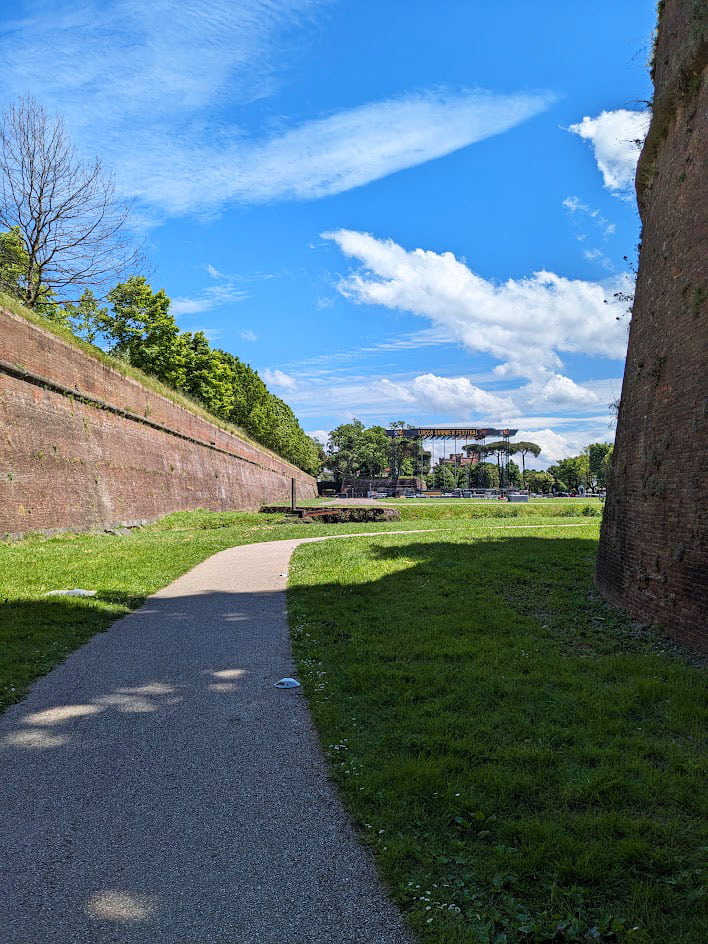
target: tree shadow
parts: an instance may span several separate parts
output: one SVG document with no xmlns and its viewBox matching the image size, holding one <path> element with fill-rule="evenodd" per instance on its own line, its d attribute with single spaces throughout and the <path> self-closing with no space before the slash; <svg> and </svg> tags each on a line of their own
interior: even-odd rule
<svg viewBox="0 0 708 944">
<path fill-rule="evenodd" d="M 4 771 L 0 803 L 2 860 L 8 887 L 0 915 L 8 944 L 78 940 L 152 941 L 158 935 L 176 942 L 251 940 L 276 941 L 294 927 L 302 940 L 360 941 L 362 923 L 386 907 L 344 892 L 362 867 L 354 846 L 341 842 L 349 827 L 338 819 L 302 693 L 274 690 L 274 681 L 292 673 L 282 593 L 217 593 L 152 598 L 89 642 L 43 679 L 0 720 L 0 749 Z M 314 662 L 303 666 L 303 680 L 316 711 L 318 699 L 361 697 L 381 713 L 387 750 L 402 750 L 413 760 L 421 749 L 407 732 L 396 747 L 397 721 L 421 697 L 443 718 L 459 718 L 480 740 L 490 735 L 484 697 L 499 708 L 517 703 L 505 737 L 514 744 L 534 735 L 535 710 L 559 708 L 553 730 L 562 741 L 572 682 L 559 671 L 552 687 L 543 686 L 543 643 L 555 649 L 562 634 L 546 611 L 562 602 L 566 616 L 590 591 L 594 542 L 587 539 L 488 535 L 470 544 L 378 534 L 366 539 L 384 572 L 310 586 L 295 581 L 288 596 L 297 647 L 311 631 L 335 659 L 327 682 Z M 607 609 L 592 599 L 577 617 L 572 634 L 575 647 L 581 623 L 596 657 L 619 652 L 623 645 L 595 616 Z M 27 626 L 45 618 L 48 601 L 17 601 L 11 607 Z M 50 602 L 61 627 L 91 607 L 90 603 L 61 599 Z M 311 552 L 339 545 L 344 566 L 357 541 L 310 545 Z M 603 679 L 602 708 L 620 691 L 611 677 Z M 473 713 L 464 708 L 467 686 L 477 686 L 478 706 Z M 615 706 L 615 713 L 643 711 L 641 701 Z M 386 931 L 370 940 L 387 941 Z M 433 679 L 431 667 L 445 668 Z"/>
</svg>

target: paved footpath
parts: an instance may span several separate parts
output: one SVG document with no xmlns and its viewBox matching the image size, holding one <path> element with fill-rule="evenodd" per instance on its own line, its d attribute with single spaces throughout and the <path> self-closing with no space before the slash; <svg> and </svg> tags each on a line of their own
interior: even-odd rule
<svg viewBox="0 0 708 944">
<path fill-rule="evenodd" d="M 334 793 L 301 690 L 275 690 L 273 682 L 294 672 L 285 609 L 286 572 L 291 554 L 301 539 L 237 547 L 218 553 L 146 601 L 145 605 L 94 638 L 33 687 L 27 698 L 0 718 L 0 940 L 5 944 L 351 944 L 404 944 L 409 941 L 399 913 L 387 899 L 367 850 L 360 844 Z"/>
</svg>

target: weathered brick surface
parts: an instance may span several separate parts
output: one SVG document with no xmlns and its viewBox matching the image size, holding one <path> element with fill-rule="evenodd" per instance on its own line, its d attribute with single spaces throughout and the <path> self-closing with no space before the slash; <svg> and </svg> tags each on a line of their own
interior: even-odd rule
<svg viewBox="0 0 708 944">
<path fill-rule="evenodd" d="M 662 626 L 679 641 L 701 649 L 708 649 L 708 552 L 706 544 L 708 457 L 705 439 L 708 385 L 706 354 L 708 348 L 706 262 L 707 257 L 705 159 L 708 153 L 705 4 L 687 0 L 667 0 L 660 22 L 657 47 L 653 120 L 637 171 L 637 194 L 644 227 L 613 464 L 596 568 L 597 586 L 610 602 L 623 606 L 637 619 Z"/>
<path fill-rule="evenodd" d="M 203 508 L 222 510 L 257 508 L 261 503 L 289 499 L 291 478 L 295 476 L 299 495 L 306 499 L 316 496 L 315 480 L 286 462 L 222 430 L 23 319 L 0 308 L 0 359 L 90 397 L 156 422 L 206 444 L 201 445 L 0 372 L 0 534 L 64 528 L 79 529 L 106 527 L 120 522 L 155 518 L 170 511 Z M 230 455 L 208 447 L 212 444 Z"/>
</svg>

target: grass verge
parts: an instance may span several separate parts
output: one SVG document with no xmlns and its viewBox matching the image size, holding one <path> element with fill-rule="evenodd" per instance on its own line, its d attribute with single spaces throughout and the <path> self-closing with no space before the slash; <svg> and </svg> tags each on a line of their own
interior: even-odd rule
<svg viewBox="0 0 708 944">
<path fill-rule="evenodd" d="M 702 741 L 706 716 L 704 676 L 658 637 L 643 632 L 595 598 L 591 583 L 599 521 L 590 519 L 578 528 L 548 518 L 535 531 L 533 518 L 525 523 L 467 519 L 464 530 L 321 544 L 298 548 L 290 570 L 289 611 L 300 675 L 336 782 L 392 893 L 421 941 L 439 944 L 495 944 L 598 941 L 643 944 L 694 944 L 703 939 L 702 868 L 706 844 Z"/>
<path fill-rule="evenodd" d="M 49 538 L 36 536 L 17 541 L 0 542 L 0 710 L 21 698 L 31 683 L 92 636 L 166 584 L 213 553 L 237 544 L 323 534 L 397 530 L 413 528 L 467 527 L 469 523 L 461 511 L 444 512 L 441 508 L 401 508 L 401 521 L 387 523 L 327 525 L 286 521 L 282 516 L 244 513 L 178 512 L 125 538 L 102 534 L 63 534 Z M 43 597 L 47 591 L 77 587 L 98 591 L 93 599 Z"/>
<path fill-rule="evenodd" d="M 400 522 L 377 525 L 308 525 L 284 520 L 282 516 L 247 513 L 178 512 L 144 529 L 134 530 L 128 538 L 104 534 L 67 533 L 51 537 L 34 536 L 15 541 L 0 542 L 0 711 L 23 696 L 29 685 L 95 634 L 141 603 L 148 596 L 212 554 L 239 544 L 340 532 L 400 528 Z M 45 597 L 47 590 L 77 588 L 97 591 L 95 598 Z"/>
</svg>

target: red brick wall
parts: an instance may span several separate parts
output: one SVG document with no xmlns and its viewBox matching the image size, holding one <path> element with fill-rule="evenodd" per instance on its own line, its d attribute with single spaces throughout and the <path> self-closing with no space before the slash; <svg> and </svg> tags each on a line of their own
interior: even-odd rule
<svg viewBox="0 0 708 944">
<path fill-rule="evenodd" d="M 707 261 L 705 157 L 708 153 L 705 5 L 689 0 L 666 0 L 659 25 L 652 124 L 637 170 L 637 194 L 644 229 L 614 455 L 596 570 L 597 586 L 608 600 L 627 609 L 637 620 L 663 626 L 675 639 L 701 649 L 708 649 L 708 552 L 706 546 L 708 454 L 706 447 L 706 407 L 708 391 L 708 337 L 706 265 Z"/>
<path fill-rule="evenodd" d="M 281 459 L 222 430 L 22 318 L 0 309 L 0 360 L 76 392 L 74 397 L 56 392 L 0 369 L 0 535 L 64 528 L 81 529 L 111 526 L 121 522 L 155 518 L 170 511 L 203 508 L 217 510 L 254 509 L 264 502 L 290 499 L 290 478 L 296 477 L 298 493 L 303 499 L 316 496 L 316 484 L 310 476 Z M 94 399 L 172 431 L 161 430 L 87 402 Z"/>
</svg>

